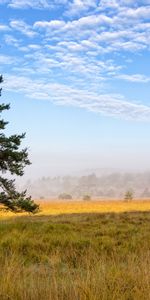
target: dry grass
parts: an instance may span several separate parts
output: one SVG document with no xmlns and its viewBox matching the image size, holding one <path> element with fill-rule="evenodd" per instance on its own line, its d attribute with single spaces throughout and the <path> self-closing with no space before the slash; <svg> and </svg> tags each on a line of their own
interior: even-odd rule
<svg viewBox="0 0 150 300">
<path fill-rule="evenodd" d="M 39 214 L 48 215 L 66 214 L 75 213 L 106 213 L 113 212 L 118 213 L 128 211 L 150 211 L 150 200 L 139 200 L 127 202 L 121 200 L 113 201 L 83 201 L 76 200 L 72 201 L 37 201 L 40 203 L 41 209 L 41 213 Z"/>
<path fill-rule="evenodd" d="M 129 211 L 150 211 L 150 200 L 136 200 L 128 202 L 122 201 L 124 200 L 104 201 L 103 200 L 97 201 L 83 201 L 76 199 L 78 200 L 69 201 L 49 200 L 41 201 L 37 199 L 36 202 L 40 204 L 40 207 L 41 211 L 37 214 L 40 215 L 54 215 L 61 214 L 82 213 L 106 213 L 113 212 L 117 213 Z M 14 217 L 14 213 L 0 211 L 0 216 L 1 218 L 6 217 Z M 20 215 L 28 215 L 25 213 L 21 214 L 17 214 Z"/>
<path fill-rule="evenodd" d="M 138 201 L 127 203 L 119 201 L 107 202 L 57 202 L 41 203 L 42 212 L 35 216 L 9 217 L 13 214 L 2 215 L 0 223 L 0 267 L 1 271 L 0 282 L 0 300 L 150 300 L 150 201 Z"/>
</svg>

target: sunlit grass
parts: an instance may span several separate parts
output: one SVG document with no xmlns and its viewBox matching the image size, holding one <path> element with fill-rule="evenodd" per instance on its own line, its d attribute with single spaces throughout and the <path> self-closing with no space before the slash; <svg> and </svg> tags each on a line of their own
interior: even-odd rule
<svg viewBox="0 0 150 300">
<path fill-rule="evenodd" d="M 47 201 L 39 202 L 40 204 L 41 210 L 40 214 L 48 215 L 49 214 L 53 215 L 58 214 L 79 213 L 103 213 L 114 212 L 116 213 L 128 211 L 149 211 L 150 209 L 150 200 L 143 201 L 139 200 L 127 202 L 120 200 L 116 201 L 67 201 L 69 202 L 63 201 Z"/>
<path fill-rule="evenodd" d="M 106 213 L 113 212 L 118 213 L 128 211 L 150 211 L 150 200 L 135 200 L 127 202 L 122 200 L 116 200 L 110 201 L 110 200 L 82 201 L 77 199 L 75 200 L 69 201 L 49 200 L 42 201 L 37 199 L 36 202 L 40 204 L 40 212 L 36 215 L 54 215 L 61 214 L 82 213 Z M 1 210 L 0 212 L 0 216 L 1 218 L 8 217 L 14 217 L 14 213 L 8 211 L 8 212 Z M 17 214 L 16 215 L 16 216 L 27 215 L 27 213 L 21 213 Z"/>
<path fill-rule="evenodd" d="M 82 202 L 81 201 L 59 202 L 45 201 L 41 202 L 41 212 L 36 215 L 15 215 L 11 213 L 1 213 L 0 230 L 0 267 L 1 271 L 0 282 L 0 300 L 129 300 L 149 300 L 150 291 L 150 201 L 135 201 L 131 202 L 115 201 L 102 202 L 100 201 Z"/>
</svg>

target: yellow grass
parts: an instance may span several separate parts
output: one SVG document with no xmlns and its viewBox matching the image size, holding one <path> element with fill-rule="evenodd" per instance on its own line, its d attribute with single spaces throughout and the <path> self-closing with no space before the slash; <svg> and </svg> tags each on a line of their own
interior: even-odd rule
<svg viewBox="0 0 150 300">
<path fill-rule="evenodd" d="M 144 201 L 140 200 L 129 202 L 121 201 L 88 201 L 90 202 L 82 201 L 77 201 L 73 200 L 75 201 L 54 201 L 48 201 L 44 202 L 37 201 L 40 203 L 41 211 L 39 214 L 50 215 L 64 214 L 77 213 L 104 213 L 113 212 L 118 213 L 128 211 L 150 211 L 150 200 L 146 200 Z"/>
<path fill-rule="evenodd" d="M 42 201 L 38 200 L 34 200 L 40 204 L 40 211 L 37 215 L 57 215 L 62 214 L 83 213 L 106 213 L 113 212 L 118 213 L 122 212 L 139 211 L 150 211 L 150 199 L 148 200 L 136 200 L 128 202 L 126 202 L 122 200 L 113 200 L 101 201 L 103 200 L 97 201 L 99 200 L 93 201 L 82 201 L 77 199 L 77 200 L 70 201 L 48 200 Z M 14 216 L 14 213 L 0 211 L 0 217 L 10 217 Z M 26 213 L 22 214 L 20 215 L 25 215 Z M 19 215 L 21 214 L 16 214 Z"/>
</svg>

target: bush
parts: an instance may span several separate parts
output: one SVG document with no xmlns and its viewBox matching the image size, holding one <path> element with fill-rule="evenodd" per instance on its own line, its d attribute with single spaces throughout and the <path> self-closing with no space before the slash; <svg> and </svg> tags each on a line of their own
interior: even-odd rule
<svg viewBox="0 0 150 300">
<path fill-rule="evenodd" d="M 72 196 L 71 195 L 66 193 L 61 193 L 63 194 L 60 194 L 58 198 L 64 200 L 71 200 L 72 198 Z"/>
<path fill-rule="evenodd" d="M 133 192 L 131 191 L 127 191 L 125 194 L 124 200 L 126 201 L 130 201 L 133 200 Z"/>
<path fill-rule="evenodd" d="M 91 196 L 89 195 L 84 195 L 83 198 L 84 201 L 90 201 L 91 200 Z"/>
</svg>

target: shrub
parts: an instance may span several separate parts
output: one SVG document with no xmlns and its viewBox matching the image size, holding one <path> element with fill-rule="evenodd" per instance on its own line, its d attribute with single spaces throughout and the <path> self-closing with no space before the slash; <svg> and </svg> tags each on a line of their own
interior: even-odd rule
<svg viewBox="0 0 150 300">
<path fill-rule="evenodd" d="M 83 198 L 84 201 L 90 201 L 91 200 L 91 196 L 89 195 L 84 195 Z"/>
<path fill-rule="evenodd" d="M 72 196 L 71 195 L 66 193 L 61 193 L 63 194 L 60 194 L 58 198 L 64 200 L 71 200 L 72 198 Z"/>
<path fill-rule="evenodd" d="M 125 194 L 124 199 L 125 201 L 129 201 L 133 200 L 133 192 L 131 191 L 127 191 Z"/>
</svg>

